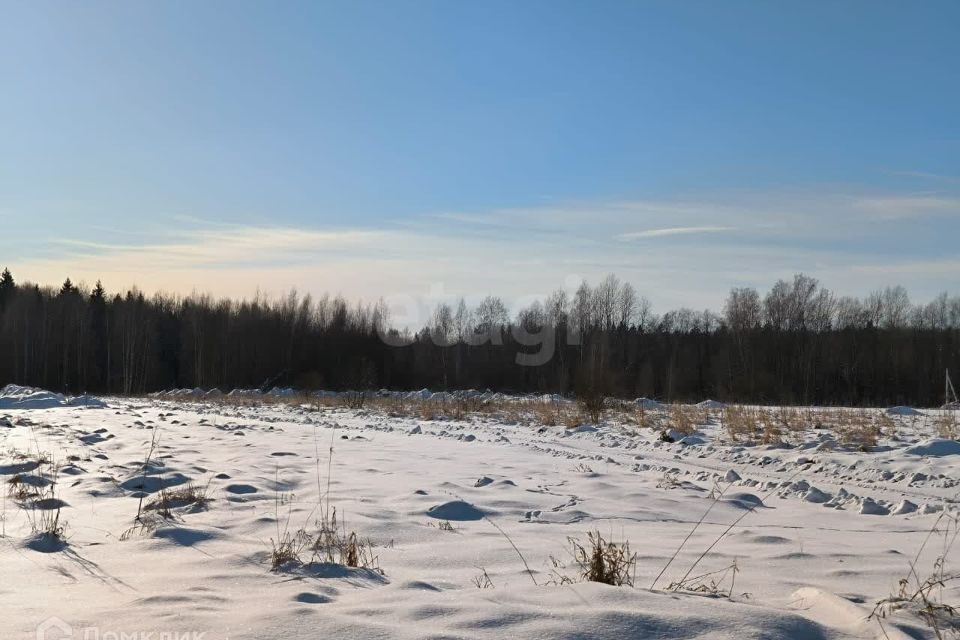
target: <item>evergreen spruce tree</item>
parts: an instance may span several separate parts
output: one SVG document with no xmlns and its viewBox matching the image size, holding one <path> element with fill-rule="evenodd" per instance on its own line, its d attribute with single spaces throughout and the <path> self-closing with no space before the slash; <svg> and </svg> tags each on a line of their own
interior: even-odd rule
<svg viewBox="0 0 960 640">
<path fill-rule="evenodd" d="M 5 268 L 0 277 L 0 312 L 2 312 L 14 294 L 16 287 L 14 279 L 9 269 Z"/>
<path fill-rule="evenodd" d="M 68 295 L 73 293 L 77 290 L 68 276 L 64 282 L 60 290 L 60 295 L 63 296 Z"/>
<path fill-rule="evenodd" d="M 91 293 L 91 302 L 95 304 L 103 304 L 105 301 L 105 291 L 100 280 L 98 280 L 93 291 Z"/>
<path fill-rule="evenodd" d="M 99 279 L 90 295 L 90 334 L 89 338 L 93 359 L 91 375 L 92 383 L 95 388 L 109 390 L 110 379 L 109 374 L 109 366 L 110 354 L 108 342 L 109 328 L 106 293 Z"/>
</svg>

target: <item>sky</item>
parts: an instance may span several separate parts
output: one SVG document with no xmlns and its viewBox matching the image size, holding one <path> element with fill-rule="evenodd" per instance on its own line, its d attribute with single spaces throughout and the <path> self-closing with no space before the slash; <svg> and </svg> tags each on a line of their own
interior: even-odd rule
<svg viewBox="0 0 960 640">
<path fill-rule="evenodd" d="M 918 303 L 946 290 L 960 294 L 960 2 L 947 2 L 527 1 L 183 2 L 61 2 L 0 0 L 0 262 L 19 279 L 49 284 L 102 281 L 112 292 L 137 284 L 142 290 L 244 297 L 289 291 L 341 293 L 351 299 L 503 296 L 511 305 L 614 272 L 662 311 L 681 306 L 718 309 L 731 286 L 766 288 L 798 271 L 812 275 L 839 293 L 861 295 L 884 285 L 903 284 Z"/>
</svg>

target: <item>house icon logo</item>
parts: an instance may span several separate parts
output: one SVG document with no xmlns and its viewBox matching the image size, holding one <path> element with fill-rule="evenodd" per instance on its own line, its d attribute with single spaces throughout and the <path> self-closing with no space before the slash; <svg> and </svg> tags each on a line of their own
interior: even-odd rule
<svg viewBox="0 0 960 640">
<path fill-rule="evenodd" d="M 73 630 L 71 626 L 63 620 L 57 617 L 50 617 L 38 625 L 36 629 L 36 640 L 65 640 L 73 637 Z"/>
</svg>

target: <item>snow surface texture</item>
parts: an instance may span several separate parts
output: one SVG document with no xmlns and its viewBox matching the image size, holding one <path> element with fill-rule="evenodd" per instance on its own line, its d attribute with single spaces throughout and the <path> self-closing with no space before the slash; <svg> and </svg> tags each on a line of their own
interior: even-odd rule
<svg viewBox="0 0 960 640">
<path fill-rule="evenodd" d="M 205 640 L 249 638 L 652 638 L 769 639 L 929 638 L 929 630 L 916 618 L 900 613 L 879 625 L 866 619 L 875 601 L 892 594 L 939 512 L 956 507 L 960 457 L 949 441 L 937 440 L 930 416 L 897 416 L 898 439 L 881 441 L 873 453 L 822 446 L 827 434 L 810 433 L 801 444 L 774 447 L 730 445 L 715 418 L 686 442 L 662 443 L 657 432 L 608 423 L 575 429 L 501 423 L 480 415 L 457 421 L 385 416 L 369 410 L 321 409 L 287 402 L 253 406 L 213 400 L 204 389 L 144 400 L 108 399 L 109 409 L 79 408 L 57 394 L 6 387 L 0 412 L 0 480 L 40 481 L 36 450 L 62 465 L 57 486 L 68 537 L 66 546 L 45 544 L 31 534 L 29 510 L 6 498 L 0 553 L 0 638 L 36 638 L 36 626 L 52 615 L 73 626 L 75 638 L 94 628 L 101 634 L 203 632 Z M 268 555 L 279 528 L 314 528 L 319 493 L 326 493 L 328 463 L 331 501 L 345 527 L 374 542 L 383 573 L 324 565 L 270 572 Z M 614 540 L 628 539 L 638 555 L 634 588 L 562 582 L 561 576 L 576 578 L 567 536 L 583 540 L 593 529 Z M 736 560 L 739 571 L 732 599 L 646 589 L 712 502 L 715 487 L 727 490 L 658 584 L 664 590 L 735 520 L 746 515 L 699 565 L 697 573 L 722 570 Z M 192 483 L 210 488 L 207 508 L 177 507 L 173 518 L 152 530 L 127 536 L 142 496 Z M 146 477 L 141 468 L 155 433 L 158 445 Z M 491 523 L 501 527 L 527 560 L 537 587 L 509 541 Z M 485 570 L 494 587 L 479 590 L 472 582 Z"/>
<path fill-rule="evenodd" d="M 513 395 L 490 391 L 467 390 L 434 392 L 428 389 L 416 391 L 396 391 L 382 389 L 374 392 L 364 392 L 373 397 L 440 402 L 445 402 L 457 399 L 471 399 L 483 402 L 505 402 L 537 400 L 546 403 L 571 403 L 570 399 L 558 394 Z M 201 388 L 189 389 L 174 389 L 152 393 L 150 397 L 161 399 L 184 398 L 216 398 L 224 395 L 235 398 L 288 398 L 310 396 L 322 398 L 336 398 L 356 395 L 360 392 L 354 390 L 340 391 L 323 390 L 305 394 L 291 388 L 274 387 L 267 391 L 256 389 L 235 389 L 226 394 L 218 389 L 206 390 Z M 641 398 L 635 401 L 646 408 L 659 409 L 665 406 L 656 401 Z"/>
<path fill-rule="evenodd" d="M 886 411 L 888 415 L 895 416 L 919 416 L 923 413 L 911 407 L 903 406 L 895 406 L 887 409 Z"/>
<path fill-rule="evenodd" d="M 62 407 L 77 407 L 102 408 L 106 405 L 100 400 L 86 395 L 77 397 L 68 398 L 63 395 L 44 390 L 10 384 L 0 390 L 0 410 L 7 409 L 46 409 Z"/>
</svg>

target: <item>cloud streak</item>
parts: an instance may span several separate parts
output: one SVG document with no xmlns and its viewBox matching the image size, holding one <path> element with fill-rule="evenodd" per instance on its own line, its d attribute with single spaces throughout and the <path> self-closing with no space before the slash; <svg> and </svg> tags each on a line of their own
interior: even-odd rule
<svg viewBox="0 0 960 640">
<path fill-rule="evenodd" d="M 681 235 L 706 234 L 723 233 L 737 230 L 733 227 L 725 226 L 694 226 L 690 227 L 676 227 L 653 229 L 635 232 L 629 232 L 620 234 L 616 236 L 618 240 L 629 241 L 652 238 L 657 238 Z"/>
<path fill-rule="evenodd" d="M 173 268 L 213 266 L 253 260 L 267 262 L 276 259 L 288 259 L 299 254 L 315 254 L 319 252 L 362 252 L 373 247 L 381 247 L 385 240 L 402 241 L 402 234 L 371 230 L 315 230 L 284 227 L 254 227 L 234 226 L 215 230 L 174 231 L 163 234 L 157 242 L 138 244 L 118 244 L 59 238 L 51 242 L 64 246 L 73 258 L 85 258 L 108 263 L 146 262 L 156 267 Z"/>
<path fill-rule="evenodd" d="M 929 247 L 935 240 L 954 237 L 959 230 L 945 214 L 956 200 L 948 195 L 728 193 L 684 199 L 560 203 L 466 214 L 451 213 L 403 219 L 377 228 L 210 224 L 180 219 L 171 228 L 148 235 L 127 233 L 138 229 L 118 229 L 117 242 L 104 240 L 104 234 L 34 241 L 28 256 L 10 265 L 18 278 L 53 284 L 67 277 L 90 284 L 99 279 L 113 292 L 136 284 L 144 290 L 189 293 L 196 290 L 224 296 L 249 297 L 258 292 L 279 296 L 291 288 L 315 293 L 330 292 L 367 300 L 398 294 L 435 299 L 454 294 L 474 299 L 493 293 L 514 301 L 544 295 L 559 287 L 573 289 L 583 277 L 595 283 L 610 271 L 631 282 L 660 309 L 684 306 L 719 308 L 730 286 L 766 287 L 801 270 L 846 294 L 859 294 L 885 284 L 904 284 L 920 297 L 952 285 L 956 255 L 950 243 L 938 254 Z M 911 218 L 888 217 L 886 211 L 913 210 Z M 941 226 L 917 224 L 925 216 L 941 221 Z"/>
<path fill-rule="evenodd" d="M 960 215 L 960 199 L 956 198 L 933 195 L 909 195 L 907 196 L 894 196 L 863 198 L 857 199 L 854 203 L 855 207 L 866 212 L 874 214 L 885 219 L 893 219 L 914 218 L 935 215 L 951 214 Z"/>
</svg>

